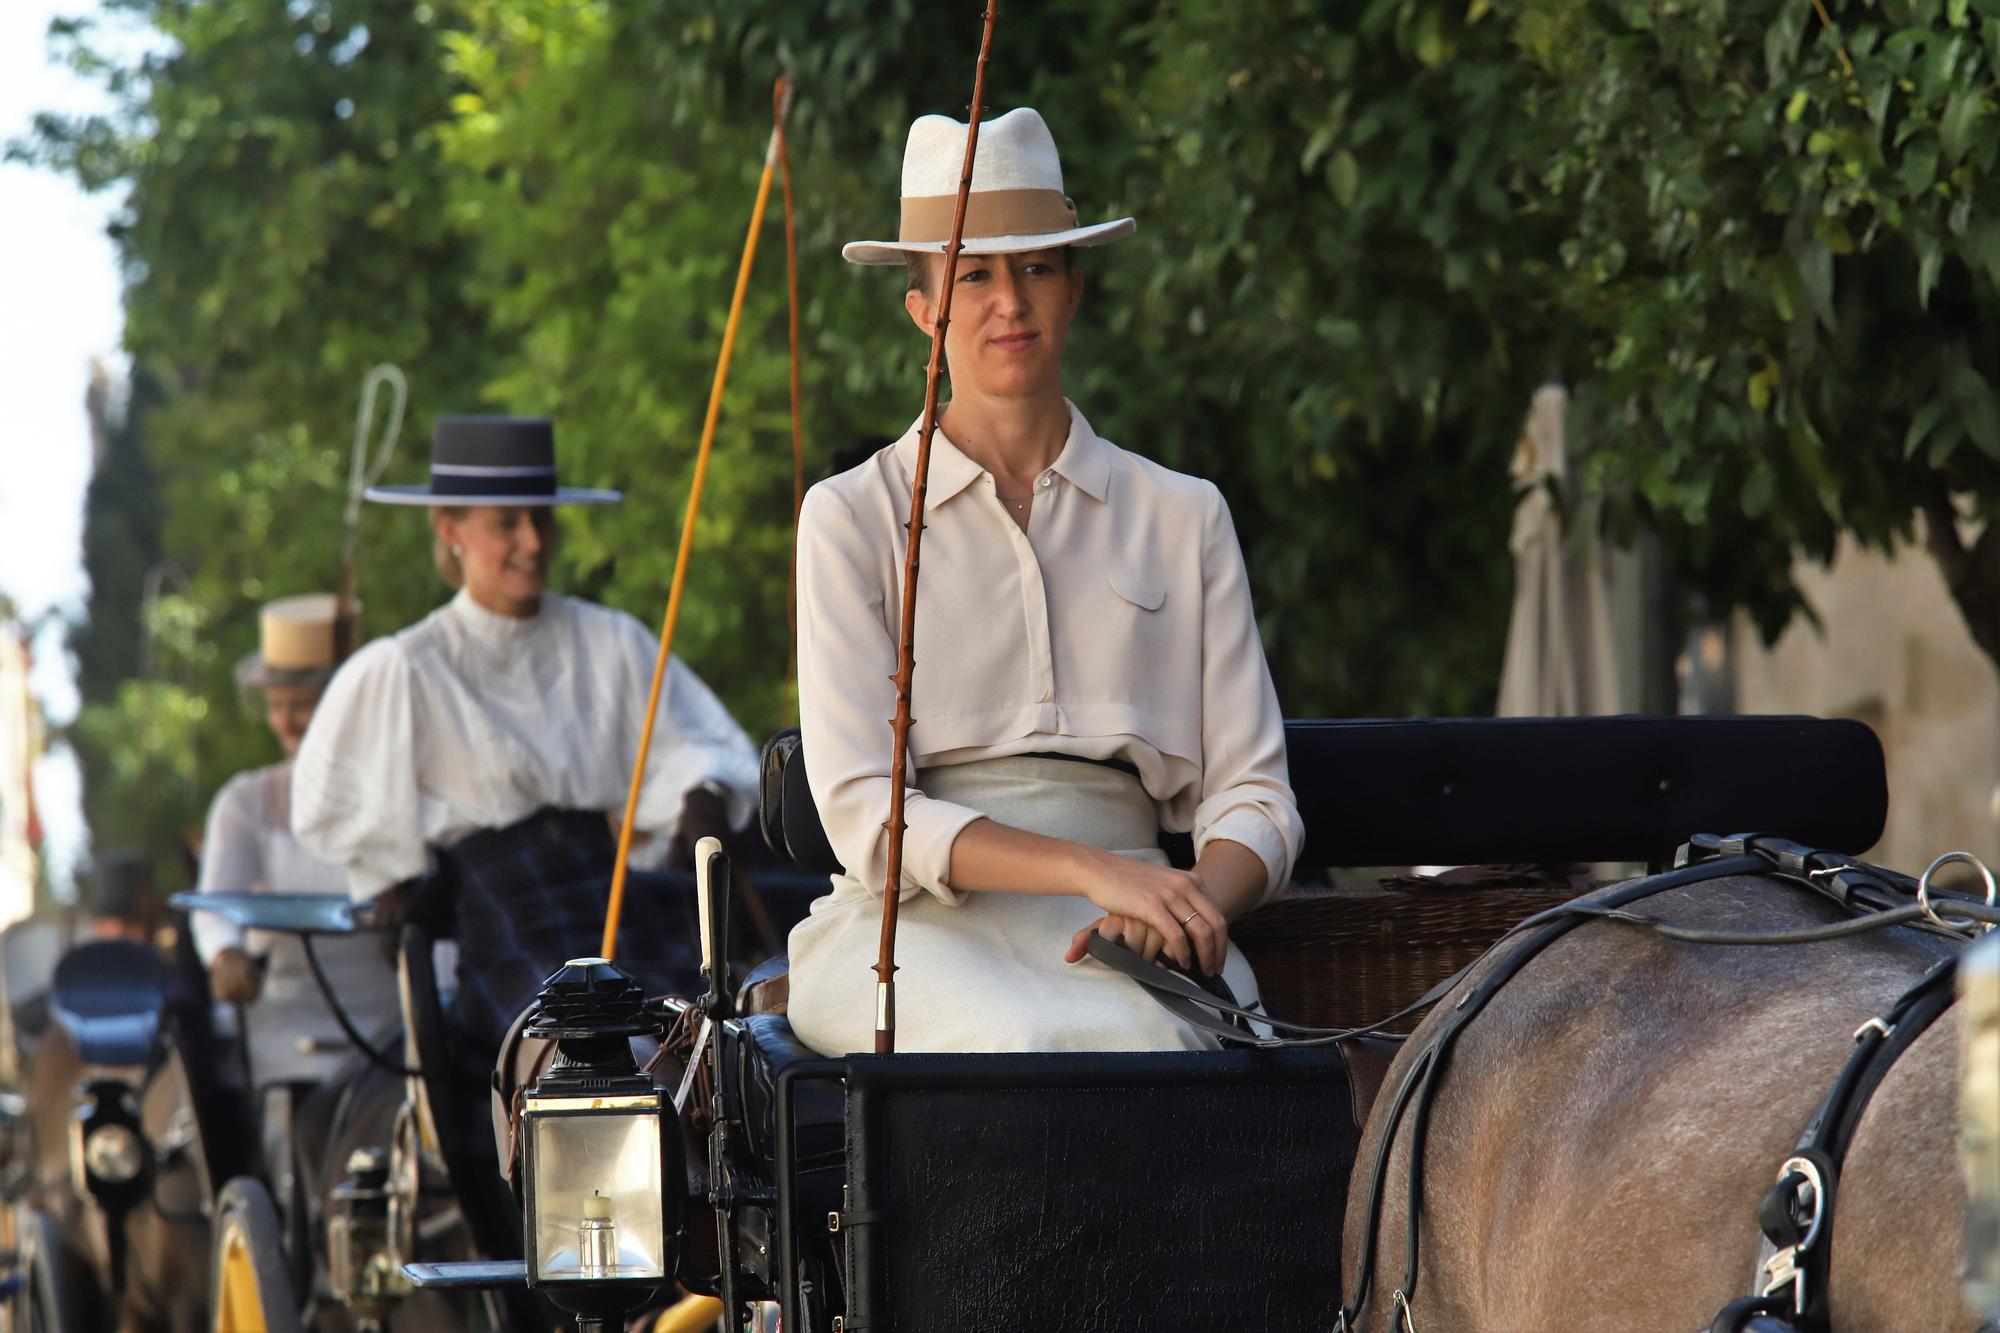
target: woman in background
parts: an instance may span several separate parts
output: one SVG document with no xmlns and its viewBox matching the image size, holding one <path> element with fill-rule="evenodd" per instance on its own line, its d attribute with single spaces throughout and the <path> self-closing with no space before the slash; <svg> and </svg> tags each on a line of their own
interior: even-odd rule
<svg viewBox="0 0 2000 1333">
<path fill-rule="evenodd" d="M 266 720 L 285 757 L 281 762 L 238 774 L 220 788 L 208 813 L 197 886 L 198 891 L 346 895 L 341 868 L 310 853 L 292 834 L 290 815 L 293 762 L 335 665 L 336 598 L 315 594 L 274 601 L 261 610 L 259 651 L 238 664 L 237 681 L 246 693 L 261 695 Z M 283 1082 L 317 1082 L 329 1077 L 351 1051 L 310 970 L 298 935 L 247 931 L 211 911 L 190 913 L 193 938 L 216 998 L 243 1008 L 252 1088 Z M 361 936 L 323 936 L 313 946 L 341 1006 L 364 1036 L 388 1030 L 398 1017 L 394 974 L 376 943 Z"/>
<path fill-rule="evenodd" d="M 546 589 L 557 538 L 554 505 L 616 503 L 619 493 L 558 486 L 552 424 L 539 419 L 447 415 L 436 424 L 429 485 L 370 489 L 370 501 L 429 507 L 437 570 L 457 592 L 450 602 L 412 626 L 363 648 L 337 674 L 306 737 L 293 778 L 293 827 L 306 847 L 343 867 L 353 895 L 395 904 L 409 883 L 434 871 L 453 896 L 460 965 L 451 1019 L 475 1039 L 466 1059 L 484 1075 L 508 1027 L 548 975 L 569 958 L 598 954 L 615 849 L 613 830 L 627 800 L 658 644 L 633 616 Z M 673 659 L 637 811 L 634 867 L 691 863 L 694 842 L 747 824 L 755 805 L 758 755 L 745 734 L 695 672 Z M 655 990 L 689 990 L 696 982 L 691 899 L 642 874 L 628 886 L 618 960 Z"/>
</svg>

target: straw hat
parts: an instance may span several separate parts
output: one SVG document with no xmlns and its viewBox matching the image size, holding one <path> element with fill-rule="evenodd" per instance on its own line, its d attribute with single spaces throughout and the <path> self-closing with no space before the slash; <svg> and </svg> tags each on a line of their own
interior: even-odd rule
<svg viewBox="0 0 2000 1333">
<path fill-rule="evenodd" d="M 311 688 L 325 685 L 339 663 L 336 647 L 340 621 L 334 594 L 308 594 L 281 599 L 265 604 L 260 615 L 260 650 L 241 659 L 235 671 L 239 688 L 251 690 L 275 687 Z M 350 602 L 349 617 L 358 616 L 359 606 Z"/>
<path fill-rule="evenodd" d="M 445 416 L 438 419 L 433 435 L 430 480 L 426 485 L 373 486 L 364 493 L 368 500 L 388 504 L 420 506 L 449 505 L 548 506 L 564 504 L 611 504 L 623 498 L 618 491 L 561 487 L 556 478 L 553 424 L 546 419 L 497 416 Z"/>
<path fill-rule="evenodd" d="M 1049 129 L 1037 110 L 1023 107 L 981 123 L 963 234 L 963 254 L 1001 254 L 1068 246 L 1100 245 L 1132 234 L 1136 224 L 1130 217 L 1080 227 L 1074 203 L 1065 195 L 1058 151 Z M 925 115 L 912 123 L 904 154 L 900 230 L 896 241 L 854 241 L 843 247 L 843 257 L 858 265 L 899 265 L 912 253 L 944 253 L 948 242 L 963 165 L 968 125 L 942 115 Z"/>
</svg>

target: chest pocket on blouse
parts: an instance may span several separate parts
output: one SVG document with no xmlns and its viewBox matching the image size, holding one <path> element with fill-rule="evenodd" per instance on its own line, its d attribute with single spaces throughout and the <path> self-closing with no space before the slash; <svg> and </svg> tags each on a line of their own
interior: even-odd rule
<svg viewBox="0 0 2000 1333">
<path fill-rule="evenodd" d="M 1113 591 L 1126 602 L 1147 612 L 1157 611 L 1164 603 L 1166 592 L 1165 585 L 1158 580 L 1136 572 L 1114 570 L 1109 575 L 1109 582 Z"/>
<path fill-rule="evenodd" d="M 1100 650 L 1121 656 L 1126 667 L 1118 676 L 1121 691 L 1144 690 L 1140 682 L 1171 659 L 1175 650 L 1171 622 L 1177 617 L 1169 610 L 1163 610 L 1167 599 L 1167 585 L 1162 578 L 1139 567 L 1114 567 L 1106 572 L 1109 595 L 1101 598 L 1104 609 L 1090 631 Z M 1154 711 L 1159 701 L 1134 698 L 1132 702 Z"/>
</svg>

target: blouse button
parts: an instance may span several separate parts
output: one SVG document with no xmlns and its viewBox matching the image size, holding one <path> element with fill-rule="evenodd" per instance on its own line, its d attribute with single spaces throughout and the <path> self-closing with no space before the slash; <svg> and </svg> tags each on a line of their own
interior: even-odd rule
<svg viewBox="0 0 2000 1333">
<path fill-rule="evenodd" d="M 1052 475 L 1046 472 L 1040 476 L 1038 487 L 1043 490 L 1047 490 L 1052 484 Z"/>
</svg>

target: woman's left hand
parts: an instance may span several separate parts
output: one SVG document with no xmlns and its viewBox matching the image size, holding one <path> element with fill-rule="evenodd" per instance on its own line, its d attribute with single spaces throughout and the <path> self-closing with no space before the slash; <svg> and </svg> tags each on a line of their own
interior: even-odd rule
<svg viewBox="0 0 2000 1333">
<path fill-rule="evenodd" d="M 1109 914 L 1075 934 L 1065 955 L 1066 961 L 1074 965 L 1086 958 L 1089 937 L 1093 932 L 1115 942 L 1119 942 L 1148 961 L 1156 961 L 1165 950 L 1166 940 L 1162 932 L 1142 919 L 1118 914 Z M 1211 923 L 1215 932 L 1214 947 L 1217 959 L 1217 973 L 1228 948 L 1226 921 L 1219 924 Z M 1189 872 L 1198 889 L 1205 890 L 1196 872 Z"/>
</svg>

